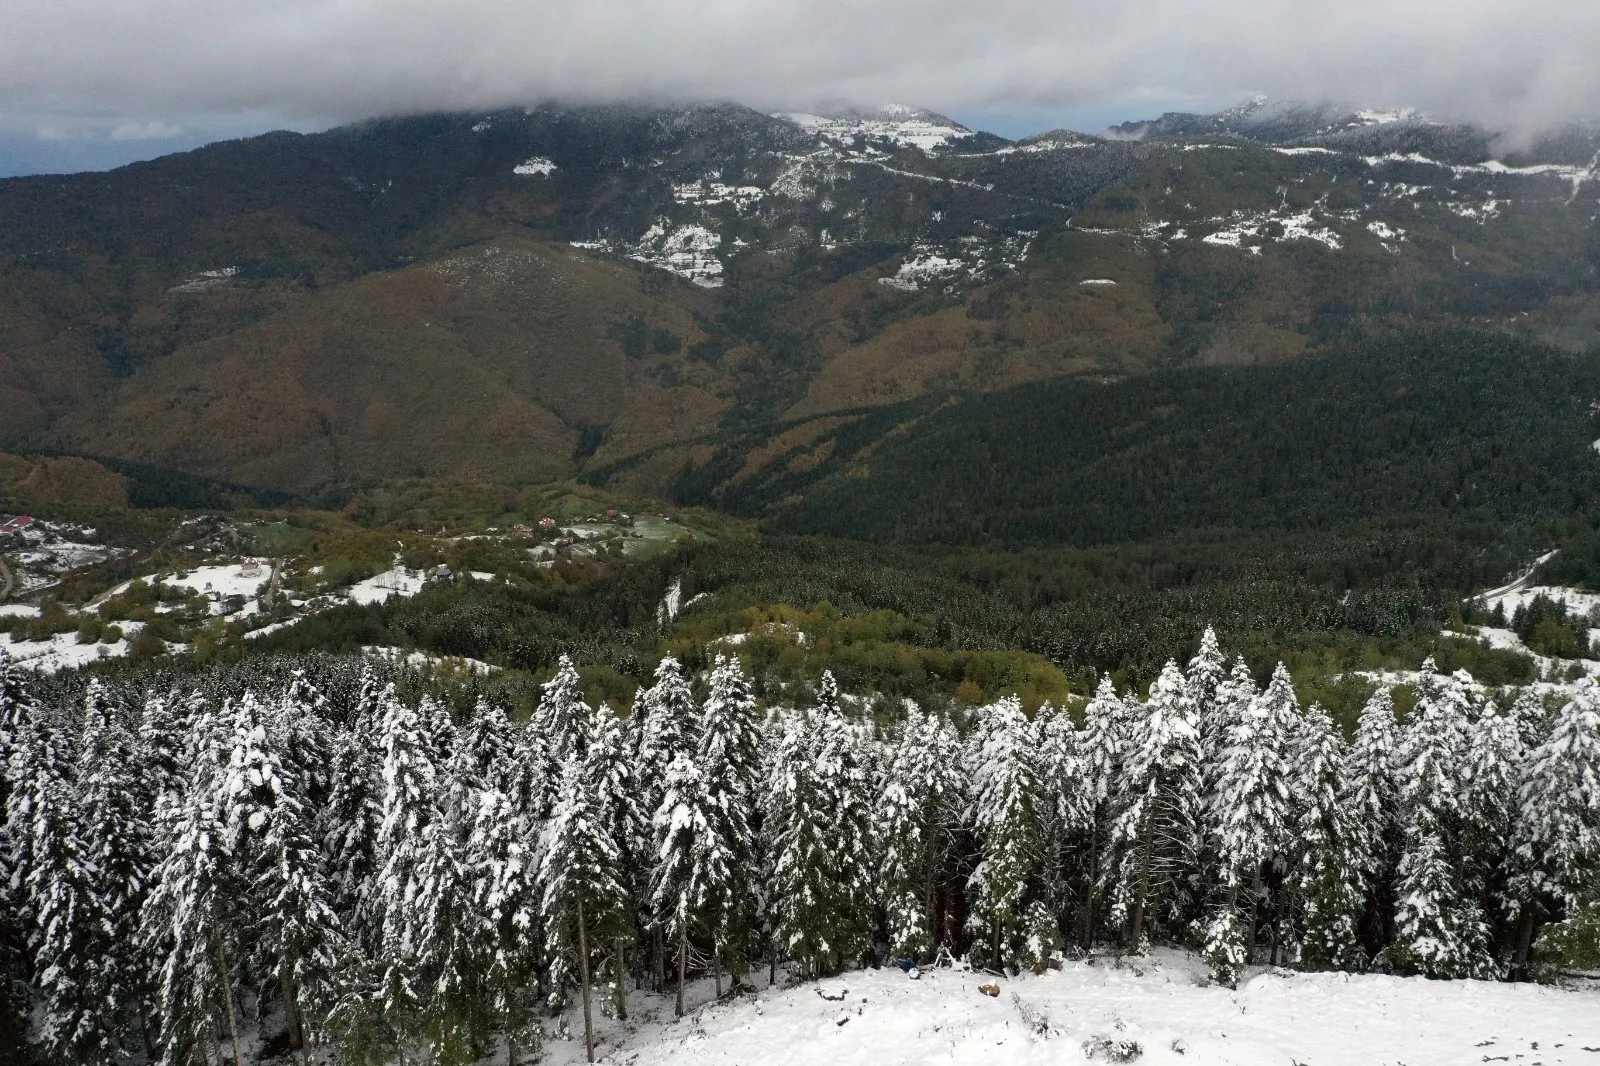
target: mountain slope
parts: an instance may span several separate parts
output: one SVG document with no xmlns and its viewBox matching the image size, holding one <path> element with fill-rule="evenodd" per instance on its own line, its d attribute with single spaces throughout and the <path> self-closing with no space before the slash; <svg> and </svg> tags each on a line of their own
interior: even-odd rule
<svg viewBox="0 0 1600 1066">
<path fill-rule="evenodd" d="M 589 473 L 630 491 L 662 492 L 715 455 L 730 433 L 761 442 L 810 434 L 842 412 L 1075 375 L 1120 375 L 1172 363 L 1251 363 L 1290 360 L 1371 330 L 1424 322 L 1516 331 L 1581 351 L 1600 343 L 1600 137 L 1572 130 L 1505 161 L 1491 158 L 1489 134 L 1400 116 L 1257 103 L 1216 116 L 1168 116 L 1109 141 L 1060 131 L 1010 143 L 914 108 L 771 116 L 730 104 L 679 108 L 563 108 L 381 120 L 316 135 L 273 134 L 99 174 L 0 181 L 0 445 L 142 461 L 219 479 L 305 491 L 414 472 L 516 481 Z"/>
</svg>

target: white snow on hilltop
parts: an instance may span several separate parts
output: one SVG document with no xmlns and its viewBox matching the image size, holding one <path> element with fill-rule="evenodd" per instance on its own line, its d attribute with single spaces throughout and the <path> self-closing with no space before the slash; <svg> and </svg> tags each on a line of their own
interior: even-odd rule
<svg viewBox="0 0 1600 1066">
<path fill-rule="evenodd" d="M 558 168 L 549 158 L 539 157 L 533 157 L 514 167 L 513 174 L 527 176 L 548 176 Z"/>
<path fill-rule="evenodd" d="M 1062 970 L 1010 980 L 952 968 L 924 971 L 913 978 L 896 968 L 851 972 L 832 979 L 707 1005 L 675 1023 L 668 998 L 635 993 L 628 1022 L 600 1021 L 597 1060 L 633 1066 L 889 1066 L 938 1063 L 1009 1066 L 1128 1061 L 1159 1066 L 1454 1066 L 1501 1061 L 1530 1066 L 1593 1064 L 1600 1056 L 1600 993 L 1527 985 L 1256 969 L 1234 990 L 1210 984 L 1200 961 L 1183 953 L 1159 950 L 1147 959 L 1066 963 Z M 547 1042 L 547 1062 L 565 1064 L 583 1060 L 581 1020 L 573 1020 L 570 1039 Z M 998 997 L 979 992 L 989 982 L 998 986 Z M 696 986 L 702 1002 L 712 990 Z"/>
<path fill-rule="evenodd" d="M 929 154 L 953 140 L 969 136 L 971 131 L 961 125 L 900 105 L 889 104 L 873 115 L 830 117 L 801 112 L 781 113 L 774 116 L 794 123 L 810 133 L 832 143 L 849 147 L 859 139 L 867 142 L 886 141 L 898 148 L 913 147 Z"/>
</svg>

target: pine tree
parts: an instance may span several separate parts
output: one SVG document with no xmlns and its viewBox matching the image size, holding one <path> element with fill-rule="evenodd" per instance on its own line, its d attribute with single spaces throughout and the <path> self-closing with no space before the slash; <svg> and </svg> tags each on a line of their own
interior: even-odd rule
<svg viewBox="0 0 1600 1066">
<path fill-rule="evenodd" d="M 36 714 L 33 700 L 22 674 L 4 647 L 0 647 L 0 809 L 4 809 L 10 789 L 11 777 L 9 763 L 21 735 L 32 722 Z"/>
<path fill-rule="evenodd" d="M 78 798 L 72 784 L 68 759 L 53 731 L 43 723 L 22 721 L 9 736 L 12 790 L 8 800 L 8 826 L 13 850 L 12 883 L 27 916 L 28 945 L 33 961 L 34 982 L 44 1006 L 39 1019 L 39 1039 L 49 1053 L 64 1061 L 89 1064 L 112 1060 L 117 1051 L 116 1002 L 115 976 L 101 962 L 116 932 L 91 844 L 85 838 L 77 818 Z"/>
<path fill-rule="evenodd" d="M 537 812 L 540 818 L 548 817 L 555 798 L 553 790 L 562 781 L 567 765 L 586 756 L 595 713 L 584 699 L 579 675 L 570 657 L 561 655 L 553 678 L 541 686 L 541 698 L 533 719 L 531 733 L 537 737 L 541 781 L 545 792 L 543 797 L 544 809 Z"/>
<path fill-rule="evenodd" d="M 1405 835 L 1405 851 L 1400 864 L 1395 938 L 1379 959 L 1391 971 L 1441 978 L 1493 976 L 1493 964 L 1488 952 L 1488 931 L 1475 905 L 1463 898 L 1456 873 L 1450 864 L 1440 830 L 1428 806 L 1415 807 Z"/>
<path fill-rule="evenodd" d="M 1301 962 L 1311 968 L 1357 971 L 1366 963 L 1357 928 L 1363 904 L 1360 865 L 1363 851 L 1359 834 L 1343 789 L 1345 770 L 1344 743 L 1323 708 L 1314 703 L 1305 716 L 1296 790 L 1298 811 L 1294 836 L 1296 853 L 1293 880 L 1302 923 Z"/>
<path fill-rule="evenodd" d="M 367 951 L 375 951 L 372 890 L 375 884 L 377 843 L 383 815 L 382 760 L 371 736 L 341 729 L 334 734 L 329 769 L 331 782 L 327 804 L 316 814 L 316 827 L 327 863 L 333 905 L 348 929 Z"/>
<path fill-rule="evenodd" d="M 108 933 L 102 964 L 106 999 L 100 1010 L 112 1021 L 128 1020 L 128 1011 L 141 1012 L 148 998 L 145 961 L 138 949 L 137 930 L 151 871 L 150 824 L 141 800 L 139 776 L 145 770 L 139 763 L 137 741 L 115 715 L 99 679 L 94 679 L 87 691 L 77 770 L 77 798 L 81 813 L 83 842 L 88 850 L 91 891 L 104 913 Z"/>
<path fill-rule="evenodd" d="M 329 902 L 330 892 L 311 830 L 306 798 L 298 791 L 311 785 L 315 774 L 287 769 L 285 757 L 306 734 L 286 722 L 280 707 L 264 708 L 247 692 L 234 708 L 232 744 L 223 794 L 229 852 L 249 889 L 248 918 L 260 970 L 276 978 L 294 1047 L 305 1057 L 310 1040 L 326 1032 L 325 1025 L 341 993 L 342 975 L 348 962 L 345 934 Z"/>
<path fill-rule="evenodd" d="M 473 911 L 481 916 L 488 938 L 483 984 L 488 993 L 499 1028 L 507 1034 L 509 1060 L 514 1061 L 517 1042 L 529 1043 L 534 1035 L 526 1021 L 532 1005 L 524 994 L 535 977 L 539 898 L 538 857 L 533 828 L 524 813 L 502 787 L 507 772 L 490 767 L 489 783 L 479 794 L 465 859 L 471 874 Z"/>
<path fill-rule="evenodd" d="M 1221 907 L 1234 916 L 1227 922 L 1212 922 L 1212 934 L 1223 938 L 1207 951 L 1225 963 L 1213 976 L 1220 982 L 1230 984 L 1238 977 L 1233 960 L 1238 953 L 1238 933 L 1255 927 L 1239 915 L 1242 894 L 1251 909 L 1266 902 L 1273 868 L 1281 869 L 1291 829 L 1292 809 L 1291 749 L 1298 726 L 1297 702 L 1287 670 L 1280 663 L 1266 690 L 1254 698 L 1229 728 L 1226 746 L 1221 749 L 1207 809 L 1212 851 L 1216 856 L 1225 900 Z M 1253 945 L 1246 932 L 1241 943 L 1246 963 Z"/>
<path fill-rule="evenodd" d="M 655 922 L 669 943 L 674 943 L 677 974 L 676 1015 L 684 1014 L 684 985 L 690 934 L 695 931 L 714 931 L 719 917 L 713 909 L 718 901 L 728 899 L 733 881 L 730 850 L 718 831 L 720 827 L 700 771 L 689 757 L 680 753 L 669 767 L 663 800 L 653 819 L 655 847 L 650 899 Z"/>
<path fill-rule="evenodd" d="M 695 759 L 706 791 L 706 806 L 714 834 L 728 853 L 729 878 L 711 886 L 712 896 L 708 902 L 714 948 L 712 959 L 725 961 L 735 980 L 742 976 L 748 965 L 756 921 L 756 899 L 753 872 L 759 868 L 759 849 L 754 816 L 756 794 L 761 767 L 761 737 L 754 694 L 737 658 L 718 656 L 711 673 L 708 696 L 700 715 L 698 752 Z"/>
<path fill-rule="evenodd" d="M 772 865 L 768 881 L 775 941 L 809 976 L 834 971 L 862 947 L 866 931 L 869 820 L 865 802 L 867 785 L 848 724 L 843 720 L 833 676 L 823 673 L 815 709 L 793 716 L 776 748 L 768 791 L 770 804 L 766 815 L 767 851 Z"/>
<path fill-rule="evenodd" d="M 1206 765 L 1215 763 L 1228 743 L 1228 730 L 1232 723 L 1225 701 L 1228 678 L 1226 662 L 1221 652 L 1215 632 L 1209 625 L 1203 632 L 1197 654 L 1190 660 L 1186 673 L 1187 694 L 1195 711 L 1202 755 Z"/>
<path fill-rule="evenodd" d="M 912 706 L 887 761 L 873 823 L 880 903 L 885 909 L 892 951 L 902 957 L 925 958 L 934 948 L 937 931 L 937 902 L 940 874 L 954 845 L 965 804 L 965 783 L 959 738 L 949 724 Z"/>
<path fill-rule="evenodd" d="M 632 750 L 622 720 L 606 705 L 597 715 L 593 739 L 588 756 L 586 774 L 594 789 L 594 814 L 619 856 L 617 879 L 624 892 L 624 907 L 630 906 L 644 897 L 648 889 L 649 861 L 652 831 L 650 814 L 642 809 L 630 754 Z M 619 1018 L 626 1018 L 627 989 L 625 985 L 627 952 L 635 931 L 631 922 L 619 922 L 612 932 L 609 974 L 613 995 L 613 1007 Z"/>
<path fill-rule="evenodd" d="M 425 867 L 432 835 L 442 831 L 438 795 L 438 771 L 428 733 L 418 712 L 394 697 L 392 691 L 385 694 L 381 728 L 383 793 L 375 856 L 377 872 L 372 894 L 380 1004 L 397 1041 L 421 1013 L 430 991 L 420 982 L 417 955 L 426 932 L 419 903 L 426 877 Z"/>
<path fill-rule="evenodd" d="M 224 722 L 232 716 L 230 708 L 218 714 L 191 700 L 189 751 L 181 794 L 165 798 L 157 812 L 159 861 L 151 877 L 151 888 L 144 915 L 144 937 L 149 951 L 157 958 L 163 1063 L 173 1066 L 186 1062 L 203 1041 L 227 1037 L 232 1042 L 237 1066 L 244 1062 L 239 1042 L 237 1004 L 232 991 L 233 966 L 238 954 L 236 902 L 248 892 L 227 848 L 228 835 L 224 803 L 231 742 Z M 218 1032 L 216 1018 L 225 1019 L 225 1030 Z"/>
<path fill-rule="evenodd" d="M 1361 868 L 1370 883 L 1389 879 L 1398 860 L 1396 843 L 1400 822 L 1400 789 L 1397 777 L 1400 740 L 1391 691 L 1381 685 L 1363 706 L 1359 715 L 1354 742 L 1347 760 L 1345 788 L 1362 852 Z"/>
<path fill-rule="evenodd" d="M 1493 968 L 1488 953 L 1488 932 L 1480 909 L 1465 884 L 1462 856 L 1470 762 L 1470 725 L 1467 692 L 1459 676 L 1438 674 L 1431 659 L 1424 662 L 1413 711 L 1402 735 L 1402 758 L 1398 771 L 1403 807 L 1404 838 L 1396 891 L 1395 938 L 1381 956 L 1391 969 L 1437 977 L 1490 975 Z"/>
<path fill-rule="evenodd" d="M 628 923 L 628 897 L 619 868 L 620 854 L 595 808 L 593 789 L 600 767 L 588 759 L 567 764 L 558 793 L 560 800 L 548 832 L 540 874 L 542 915 L 550 948 L 559 958 L 576 962 L 580 978 L 588 1059 L 594 1061 L 593 1021 L 590 1000 L 592 955 L 625 930 Z"/>
<path fill-rule="evenodd" d="M 1175 663 L 1169 662 L 1151 688 L 1150 695 L 1130 729 L 1130 742 L 1110 836 L 1115 862 L 1110 872 L 1115 876 L 1112 919 L 1126 925 L 1130 944 L 1141 951 L 1146 943 L 1146 919 L 1165 919 L 1182 925 L 1196 901 L 1198 857 L 1202 827 L 1199 736 L 1183 679 Z"/>
<path fill-rule="evenodd" d="M 967 925 L 973 939 L 973 952 L 987 967 L 998 968 L 1014 963 L 1030 882 L 1038 877 L 1043 851 L 1043 822 L 1038 806 L 1045 792 L 1039 766 L 1041 739 L 1037 726 L 1025 716 L 1017 699 L 1011 696 L 976 712 L 981 724 L 974 734 L 979 746 L 970 755 L 973 798 L 970 819 L 981 846 L 980 862 L 968 882 L 973 902 Z"/>
<path fill-rule="evenodd" d="M 330 757 L 332 748 L 326 697 L 307 679 L 303 670 L 292 670 L 290 682 L 281 696 L 272 701 L 264 723 L 271 727 L 283 772 L 295 778 L 294 790 L 314 809 L 319 809 L 326 803 L 331 785 Z"/>
<path fill-rule="evenodd" d="M 637 776 L 647 810 L 659 809 L 665 789 L 668 769 L 679 754 L 693 756 L 697 746 L 696 727 L 699 711 L 688 682 L 678 661 L 669 655 L 658 664 L 653 685 L 638 692 L 633 713 L 638 725 Z"/>
<path fill-rule="evenodd" d="M 423 1004 L 435 1048 L 474 1047 L 482 1025 L 485 996 L 481 981 L 488 967 L 497 933 L 483 912 L 472 906 L 475 885 L 467 850 L 481 791 L 472 751 L 464 743 L 457 748 L 436 779 L 434 818 L 421 831 L 416 872 L 417 891 L 411 906 L 413 965 L 424 992 Z"/>
<path fill-rule="evenodd" d="M 1549 717 L 1543 699 L 1533 687 L 1529 686 L 1523 689 L 1514 700 L 1509 711 L 1509 716 L 1517 725 L 1518 734 L 1524 750 L 1530 752 L 1537 748 L 1549 735 Z"/>
<path fill-rule="evenodd" d="M 1510 872 L 1511 841 L 1519 775 L 1526 756 L 1516 720 L 1501 714 L 1493 701 L 1489 699 L 1471 729 L 1464 810 L 1463 865 L 1463 888 L 1492 919 L 1491 926 L 1498 926 L 1504 918 L 1506 879 Z"/>
<path fill-rule="evenodd" d="M 1095 694 L 1085 706 L 1083 728 L 1078 739 L 1079 758 L 1092 815 L 1088 844 L 1088 857 L 1092 868 L 1084 894 L 1083 947 L 1090 947 L 1096 927 L 1096 905 L 1103 885 L 1114 880 L 1106 864 L 1114 855 L 1107 844 L 1115 813 L 1114 801 L 1121 791 L 1123 768 L 1131 735 L 1131 709 L 1118 697 L 1110 675 L 1102 675 Z"/>
<path fill-rule="evenodd" d="M 1542 916 L 1572 918 L 1600 882 L 1600 689 L 1587 679 L 1574 687 L 1571 699 L 1558 711 L 1549 737 L 1528 755 L 1517 792 L 1513 844 L 1516 871 L 1510 887 L 1511 898 L 1520 907 L 1516 965 L 1524 966 L 1536 925 Z"/>
</svg>

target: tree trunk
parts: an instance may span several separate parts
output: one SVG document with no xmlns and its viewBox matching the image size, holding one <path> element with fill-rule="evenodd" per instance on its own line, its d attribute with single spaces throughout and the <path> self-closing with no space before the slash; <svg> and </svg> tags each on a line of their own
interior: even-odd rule
<svg viewBox="0 0 1600 1066">
<path fill-rule="evenodd" d="M 623 976 L 625 972 L 624 965 L 626 958 L 626 940 L 622 937 L 617 937 L 614 943 L 616 982 L 616 1004 L 617 1018 L 623 1021 L 627 1020 L 627 994 Z"/>
<path fill-rule="evenodd" d="M 583 1010 L 587 1059 L 590 1063 L 594 1063 L 594 1051 L 593 1028 L 590 995 L 589 961 L 587 952 L 585 923 L 581 897 L 576 902 L 580 978 L 582 987 Z"/>
<path fill-rule="evenodd" d="M 1146 813 L 1144 826 L 1141 833 L 1140 858 L 1137 894 L 1130 921 L 1132 945 L 1131 950 L 1138 951 L 1143 941 L 1143 932 L 1146 902 L 1149 894 L 1150 867 L 1153 861 L 1154 812 Z"/>
<path fill-rule="evenodd" d="M 1085 953 L 1093 948 L 1094 897 L 1099 860 L 1098 844 L 1100 817 L 1097 811 L 1092 823 L 1089 857 L 1089 876 L 1085 891 L 1083 924 L 1081 942 Z"/>
<path fill-rule="evenodd" d="M 307 1066 L 307 1054 L 305 1036 L 300 1019 L 297 998 L 297 990 L 288 974 L 280 966 L 280 984 L 291 1046 L 299 1051 L 299 1058 L 302 1066 Z"/>
<path fill-rule="evenodd" d="M 219 963 L 223 997 L 236 1066 L 244 1066 L 240 1042 L 236 1007 L 229 978 L 229 969 L 225 946 L 220 937 L 215 937 L 214 941 Z"/>
<path fill-rule="evenodd" d="M 516 1066 L 514 1027 L 511 1014 L 514 1009 L 512 995 L 511 978 L 508 971 L 502 971 L 502 996 L 507 1008 L 507 1014 L 505 1019 L 506 1029 L 506 1036 L 507 1066 Z"/>
<path fill-rule="evenodd" d="M 715 998 L 720 1001 L 722 993 L 719 949 L 714 942 L 712 956 Z"/>
<path fill-rule="evenodd" d="M 1533 905 L 1529 903 L 1524 905 L 1518 922 L 1517 941 L 1511 972 L 1512 979 L 1518 981 L 1528 981 L 1527 966 L 1535 924 Z"/>
<path fill-rule="evenodd" d="M 677 991 L 675 1015 L 680 1018 L 685 1014 L 684 995 L 686 968 L 687 930 L 686 925 L 680 932 L 678 951 L 677 978 Z"/>
</svg>

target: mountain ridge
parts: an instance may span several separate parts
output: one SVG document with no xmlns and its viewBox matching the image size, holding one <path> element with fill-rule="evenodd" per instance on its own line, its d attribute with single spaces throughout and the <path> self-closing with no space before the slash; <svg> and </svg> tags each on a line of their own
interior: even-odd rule
<svg viewBox="0 0 1600 1066">
<path fill-rule="evenodd" d="M 0 445 L 168 465 L 198 476 L 297 491 L 417 473 L 525 480 L 627 469 L 626 491 L 661 492 L 716 451 L 699 442 L 723 428 L 796 425 L 931 393 L 985 391 L 1074 374 L 1125 374 L 1176 362 L 1268 362 L 1301 357 L 1338 337 L 1418 321 L 1518 332 L 1580 351 L 1600 344 L 1600 135 L 1575 129 L 1499 160 L 1492 134 L 1401 115 L 1351 126 L 1337 109 L 1252 104 L 1196 124 L 1176 118 L 1133 139 L 1051 131 L 1014 141 L 974 132 L 943 115 L 907 108 L 771 115 L 739 105 L 548 107 L 368 120 L 321 134 L 269 134 L 99 174 L 0 181 Z"/>
</svg>

